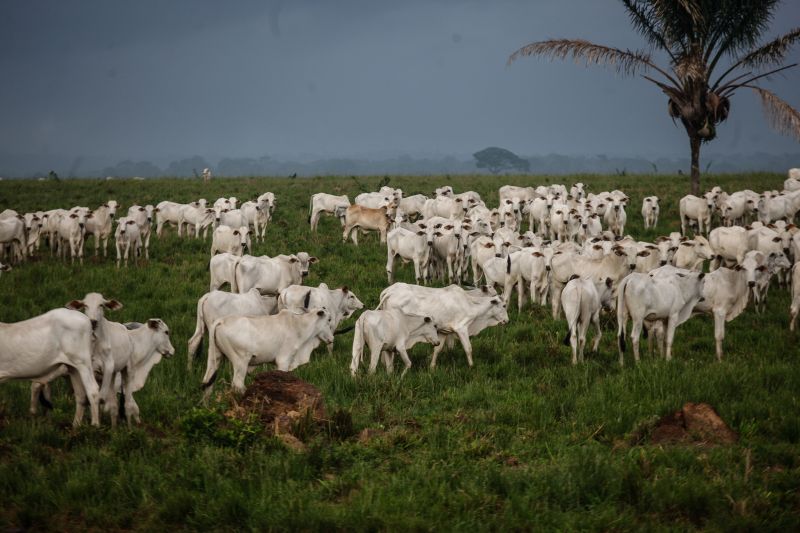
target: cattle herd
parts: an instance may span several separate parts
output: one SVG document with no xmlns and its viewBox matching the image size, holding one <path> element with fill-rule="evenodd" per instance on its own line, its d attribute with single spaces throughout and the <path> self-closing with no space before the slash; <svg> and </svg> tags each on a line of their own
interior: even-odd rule
<svg viewBox="0 0 800 533">
<path fill-rule="evenodd" d="M 640 335 L 647 334 L 649 345 L 670 360 L 676 328 L 697 313 L 713 316 L 717 358 L 722 360 L 725 325 L 750 306 L 763 313 L 770 286 L 791 287 L 790 330 L 800 312 L 800 232 L 792 222 L 800 207 L 800 169 L 791 169 L 782 191 L 724 191 L 717 186 L 701 196 L 686 195 L 679 202 L 681 230 L 646 243 L 625 234 L 630 198 L 622 191 L 587 192 L 582 183 L 533 187 L 501 186 L 498 206 L 489 209 L 477 192 L 455 193 L 451 186 L 437 188 L 431 196 L 404 196 L 402 190 L 389 187 L 354 197 L 313 194 L 309 206 L 310 231 L 316 232 L 322 213 L 340 219 L 343 241 L 358 245 L 358 235 L 377 231 L 387 252 L 386 273 L 389 286 L 381 292 L 377 309 L 362 312 L 352 328 L 338 329 L 341 323 L 365 306 L 349 287 L 303 286 L 303 280 L 317 259 L 304 251 L 272 257 L 248 255 L 252 238 L 262 240 L 276 208 L 275 194 L 268 192 L 238 206 L 237 198 L 220 198 L 211 206 L 203 199 L 184 204 L 166 201 L 155 205 L 133 205 L 117 220 L 118 202 L 110 201 L 95 209 L 80 207 L 20 214 L 8 208 L 0 214 L 1 270 L 20 264 L 46 244 L 52 253 L 82 262 L 85 238 L 93 236 L 95 255 L 114 233 L 117 265 L 148 256 L 151 233 L 161 237 L 165 226 L 175 226 L 178 235 L 205 239 L 212 228 L 209 291 L 198 299 L 196 328 L 187 346 L 189 368 L 208 334 L 207 367 L 201 382 L 208 398 L 222 362 L 229 361 L 233 369 L 232 388 L 240 394 L 250 368 L 273 361 L 284 372 L 309 362 L 312 351 L 324 342 L 331 351 L 335 334 L 354 329 L 350 372 L 357 376 L 365 345 L 370 349 L 369 372 L 374 372 L 381 360 L 389 373 L 398 353 L 407 372 L 412 364 L 407 351 L 418 342 L 434 346 L 429 367 L 434 368 L 440 351 L 459 340 L 470 366 L 474 363 L 470 338 L 484 329 L 509 322 L 507 310 L 515 291 L 519 310 L 529 295 L 532 305 L 550 305 L 554 320 L 564 312 L 573 364 L 583 360 L 589 325 L 596 327 L 592 350 L 597 351 L 601 338 L 600 311 L 616 311 L 619 360 L 623 366 L 629 324 L 635 361 L 639 360 Z M 123 324 L 106 320 L 105 313 L 122 308 L 121 302 L 93 292 L 60 308 L 18 323 L 0 324 L 0 380 L 31 380 L 31 412 L 50 404 L 50 381 L 68 375 L 76 402 L 74 425 L 80 424 L 89 405 L 92 425 L 99 425 L 101 404 L 115 426 L 122 412 L 129 423 L 141 419 L 133 394 L 141 389 L 154 365 L 175 353 L 167 324 L 159 318 Z M 644 197 L 641 211 L 645 228 L 658 228 L 659 197 Z M 413 265 L 416 284 L 394 283 L 396 258 Z"/>
</svg>

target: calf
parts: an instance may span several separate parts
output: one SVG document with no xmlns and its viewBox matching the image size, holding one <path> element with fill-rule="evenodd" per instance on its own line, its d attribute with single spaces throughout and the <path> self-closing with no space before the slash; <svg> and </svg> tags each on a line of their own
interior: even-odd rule
<svg viewBox="0 0 800 533">
<path fill-rule="evenodd" d="M 226 283 L 229 283 L 231 292 L 237 293 L 238 289 L 235 283 L 235 269 L 242 256 L 240 256 L 230 253 L 224 252 L 212 256 L 209 263 L 210 279 L 210 291 L 217 290 Z"/>
<path fill-rule="evenodd" d="M 575 274 L 565 286 L 561 294 L 561 300 L 568 326 L 568 330 L 563 343 L 572 348 L 572 364 L 576 365 L 579 360 L 583 363 L 587 332 L 590 322 L 594 324 L 597 331 L 594 341 L 592 351 L 597 353 L 602 334 L 599 317 L 601 309 L 612 309 L 613 303 L 612 278 L 607 278 L 603 281 L 595 281 L 587 279 L 582 279 Z"/>
<path fill-rule="evenodd" d="M 116 207 L 116 202 L 110 202 L 102 205 L 86 216 L 84 231 L 85 235 L 94 237 L 94 254 L 96 258 L 99 254 L 100 241 L 102 240 L 103 250 L 103 256 L 107 258 L 107 248 L 108 240 L 113 232 L 113 222 L 115 217 Z"/>
<path fill-rule="evenodd" d="M 139 227 L 145 258 L 149 260 L 149 244 L 151 233 L 154 210 L 153 206 L 149 204 L 145 206 L 134 205 L 129 208 L 127 218 L 134 220 Z"/>
<path fill-rule="evenodd" d="M 355 245 L 358 246 L 358 235 L 359 231 L 378 231 L 380 234 L 380 241 L 382 244 L 386 242 L 386 236 L 391 223 L 391 218 L 386 207 L 376 209 L 364 207 L 357 205 L 350 205 L 345 212 L 345 225 L 342 237 L 343 242 L 347 242 L 352 233 L 352 239 Z"/>
<path fill-rule="evenodd" d="M 71 213 L 60 217 L 57 228 L 59 243 L 59 247 L 62 258 L 66 257 L 67 244 L 69 246 L 71 263 L 78 257 L 81 264 L 83 263 L 84 232 L 85 220 L 85 214 L 81 213 Z"/>
<path fill-rule="evenodd" d="M 701 271 L 705 260 L 713 258 L 715 254 L 708 241 L 703 236 L 697 235 L 694 239 L 681 242 L 674 256 L 674 266 L 681 269 L 686 269 L 696 271 Z"/>
<path fill-rule="evenodd" d="M 389 284 L 393 283 L 394 262 L 396 257 L 400 256 L 403 262 L 412 261 L 414 266 L 416 283 L 429 282 L 428 265 L 433 244 L 433 231 L 429 239 L 425 230 L 411 231 L 400 227 L 389 232 L 387 238 L 387 257 L 386 270 Z"/>
<path fill-rule="evenodd" d="M 209 350 L 207 368 L 202 381 L 206 400 L 210 395 L 223 356 L 229 360 L 233 367 L 232 387 L 235 393 L 243 394 L 245 390 L 244 381 L 249 368 L 269 362 L 275 362 L 279 371 L 290 371 L 297 367 L 300 360 L 308 360 L 311 351 L 321 342 L 332 343 L 334 339 L 330 313 L 323 309 L 312 309 L 309 313 L 299 314 L 286 310 L 270 316 L 234 316 L 220 319 L 213 323 L 209 332 Z"/>
<path fill-rule="evenodd" d="M 407 315 L 398 310 L 389 310 L 365 311 L 356 322 L 352 348 L 351 375 L 355 377 L 362 358 L 365 344 L 370 347 L 370 362 L 368 372 L 373 375 L 377 367 L 379 356 L 383 355 L 383 360 L 388 374 L 393 371 L 393 356 L 395 352 L 399 353 L 405 365 L 403 376 L 412 365 L 407 351 L 420 342 L 425 342 L 435 346 L 439 345 L 437 328 L 430 316 Z"/>
</svg>

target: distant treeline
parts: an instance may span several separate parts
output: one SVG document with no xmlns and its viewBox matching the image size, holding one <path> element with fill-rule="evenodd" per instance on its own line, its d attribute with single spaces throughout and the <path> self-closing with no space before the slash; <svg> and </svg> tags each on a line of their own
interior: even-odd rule
<svg viewBox="0 0 800 533">
<path fill-rule="evenodd" d="M 476 168 L 475 159 L 450 156 L 424 158 L 405 156 L 375 160 L 352 158 L 326 158 L 302 162 L 275 159 L 267 156 L 256 158 L 226 158 L 209 161 L 200 155 L 173 161 L 163 167 L 149 161 L 125 160 L 111 165 L 97 158 L 46 156 L 0 156 L 0 177 L 18 177 L 29 178 L 46 177 L 52 169 L 62 178 L 77 177 L 160 177 L 164 176 L 193 177 L 208 166 L 216 177 L 258 176 L 380 175 L 385 174 L 419 175 L 436 174 L 473 174 L 487 171 Z M 689 158 L 663 158 L 653 159 L 599 155 L 591 156 L 550 155 L 526 157 L 530 164 L 528 174 L 573 174 L 584 173 L 607 174 L 674 174 L 680 172 L 688 173 Z M 756 171 L 785 172 L 788 168 L 800 167 L 800 153 L 779 155 L 757 153 L 746 155 L 706 155 L 702 172 L 722 173 Z"/>
</svg>

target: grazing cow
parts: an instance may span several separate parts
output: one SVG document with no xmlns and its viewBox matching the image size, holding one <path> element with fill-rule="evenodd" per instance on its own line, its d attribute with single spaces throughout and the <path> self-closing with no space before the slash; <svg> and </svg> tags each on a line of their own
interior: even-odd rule
<svg viewBox="0 0 800 533">
<path fill-rule="evenodd" d="M 597 353 L 602 333 L 599 316 L 601 309 L 612 309 L 613 303 L 612 278 L 607 278 L 603 281 L 582 279 L 575 274 L 565 286 L 561 294 L 561 300 L 568 326 L 568 330 L 563 342 L 566 346 L 571 346 L 573 365 L 584 361 L 584 351 L 589 323 L 594 323 L 597 331 L 591 351 Z"/>
<path fill-rule="evenodd" d="M 347 242 L 352 233 L 352 239 L 355 245 L 358 246 L 358 235 L 359 231 L 378 231 L 380 234 L 380 244 L 386 243 L 386 236 L 391 224 L 391 218 L 392 214 L 388 212 L 386 207 L 376 209 L 364 207 L 360 205 L 355 204 L 348 207 L 345 212 L 345 224 L 342 238 L 343 242 Z"/>
<path fill-rule="evenodd" d="M 174 225 L 180 234 L 181 229 L 180 222 L 181 209 L 188 204 L 182 204 L 170 201 L 162 201 L 156 205 L 155 209 L 157 221 L 156 228 L 156 235 L 160 238 L 162 235 L 164 227 Z"/>
<path fill-rule="evenodd" d="M 420 284 L 429 280 L 428 268 L 433 242 L 433 231 L 428 238 L 427 232 L 421 229 L 415 232 L 400 227 L 389 231 L 387 238 L 387 257 L 386 270 L 389 284 L 393 283 L 394 263 L 397 255 L 405 262 L 412 261 L 414 266 L 416 283 Z"/>
<path fill-rule="evenodd" d="M 184 225 L 186 225 L 187 236 L 190 226 L 194 229 L 195 238 L 199 238 L 202 229 L 204 240 L 207 236 L 209 227 L 212 226 L 215 220 L 215 213 L 213 209 L 209 208 L 198 202 L 195 202 L 181 207 L 178 225 L 178 232 L 180 236 Z"/>
<path fill-rule="evenodd" d="M 407 351 L 420 342 L 425 342 L 435 346 L 439 345 L 438 331 L 431 317 L 427 316 L 408 315 L 398 310 L 391 310 L 371 310 L 363 312 L 356 322 L 352 348 L 351 375 L 355 377 L 362 358 L 365 344 L 369 345 L 370 353 L 369 374 L 374 374 L 381 354 L 388 374 L 393 372 L 393 356 L 395 352 L 399 353 L 405 365 L 403 376 L 412 365 Z"/>
<path fill-rule="evenodd" d="M 132 248 L 134 262 L 140 254 L 142 243 L 140 230 L 135 220 L 130 219 L 127 217 L 123 217 L 118 220 L 115 235 L 115 245 L 117 257 L 116 264 L 118 269 L 123 258 L 126 266 Z"/>
<path fill-rule="evenodd" d="M 345 213 L 347 209 L 351 204 L 347 195 L 336 196 L 325 193 L 317 193 L 311 196 L 309 211 L 309 222 L 311 226 L 311 231 L 316 233 L 319 218 L 322 213 L 327 213 L 336 216 L 340 221 L 343 228 L 345 224 Z"/>
<path fill-rule="evenodd" d="M 316 263 L 318 259 L 303 252 L 296 255 L 281 255 L 271 258 L 264 256 L 259 257 L 245 256 L 236 264 L 234 283 L 239 293 L 246 293 L 252 288 L 258 288 L 261 294 L 276 296 L 284 289 L 293 284 L 298 285 L 302 284 L 302 279 L 308 275 L 309 264 Z"/>
<path fill-rule="evenodd" d="M 463 346 L 469 367 L 473 366 L 472 349 L 469 337 L 478 334 L 485 328 L 508 322 L 508 314 L 500 299 L 490 296 L 469 293 L 455 284 L 444 288 L 432 288 L 402 283 L 395 283 L 381 292 L 378 309 L 396 309 L 408 314 L 414 314 L 431 317 L 437 326 L 440 344 L 434 350 L 430 365 L 431 369 L 435 367 L 437 358 L 444 346 L 444 341 L 448 335 L 456 335 Z"/>
<path fill-rule="evenodd" d="M 94 237 L 94 254 L 96 258 L 99 254 L 100 241 L 102 240 L 103 248 L 103 256 L 107 258 L 107 248 L 108 240 L 114 231 L 113 224 L 116 211 L 116 202 L 109 202 L 102 205 L 90 213 L 86 217 L 84 231 L 85 237 L 90 236 Z"/>
<path fill-rule="evenodd" d="M 149 244 L 151 233 L 154 210 L 153 206 L 149 204 L 145 206 L 134 205 L 129 208 L 127 216 L 135 221 L 139 227 L 145 258 L 149 260 Z"/>
<path fill-rule="evenodd" d="M 698 235 L 692 240 L 687 240 L 680 243 L 677 250 L 674 255 L 674 266 L 681 269 L 686 269 L 694 271 L 701 271 L 705 260 L 711 259 L 715 256 L 714 251 L 705 237 Z"/>
<path fill-rule="evenodd" d="M 218 226 L 214 231 L 212 235 L 211 255 L 213 256 L 219 252 L 225 252 L 242 257 L 245 249 L 250 249 L 249 227 L 243 226 L 235 229 L 227 226 Z"/>
<path fill-rule="evenodd" d="M 210 395 L 223 356 L 231 362 L 233 369 L 232 387 L 235 393 L 243 394 L 245 390 L 244 381 L 249 368 L 269 362 L 275 362 L 279 371 L 290 371 L 297 367 L 299 361 L 308 361 L 311 351 L 321 342 L 332 343 L 334 339 L 330 313 L 323 309 L 312 309 L 307 313 L 297 314 L 288 310 L 281 311 L 277 315 L 263 316 L 233 316 L 220 319 L 213 323 L 209 331 L 209 350 L 207 368 L 202 381 L 206 400 Z"/>
<path fill-rule="evenodd" d="M 277 298 L 270 296 L 262 296 L 255 288 L 243 294 L 238 294 L 215 290 L 208 292 L 199 299 L 197 304 L 196 329 L 188 342 L 187 353 L 187 368 L 191 368 L 194 359 L 198 350 L 202 344 L 204 334 L 206 329 L 210 329 L 211 325 L 219 319 L 231 316 L 250 316 L 271 315 L 278 312 Z"/>
<path fill-rule="evenodd" d="M 688 273 L 678 272 L 666 277 L 649 274 L 633 273 L 627 276 L 619 285 L 617 301 L 618 332 L 620 365 L 624 365 L 623 353 L 626 349 L 625 337 L 628 317 L 632 320 L 631 338 L 633 345 L 635 362 L 639 362 L 639 339 L 644 322 L 657 320 L 666 322 L 666 359 L 671 361 L 673 340 L 676 328 L 690 318 L 692 311 L 702 296 L 704 273 Z"/>
<path fill-rule="evenodd" d="M 42 379 L 49 380 L 51 375 L 61 375 L 64 368 L 69 375 L 76 400 L 76 413 L 72 425 L 79 426 L 83 420 L 84 399 L 89 401 L 92 425 L 99 426 L 99 391 L 93 373 L 92 355 L 93 329 L 90 319 L 79 312 L 67 309 L 55 309 L 36 317 L 12 324 L 0 324 L 0 382 L 13 379 L 38 380 Z"/>
<path fill-rule="evenodd" d="M 642 214 L 644 221 L 644 225 L 645 229 L 655 228 L 657 224 L 658 218 L 660 212 L 659 199 L 657 196 L 648 196 L 643 199 Z"/>
<path fill-rule="evenodd" d="M 713 200 L 709 198 L 687 195 L 682 197 L 679 203 L 679 208 L 681 223 L 681 234 L 686 236 L 688 225 L 696 223 L 698 227 L 697 233 L 700 234 L 710 232 L 711 217 L 714 207 Z"/>
</svg>

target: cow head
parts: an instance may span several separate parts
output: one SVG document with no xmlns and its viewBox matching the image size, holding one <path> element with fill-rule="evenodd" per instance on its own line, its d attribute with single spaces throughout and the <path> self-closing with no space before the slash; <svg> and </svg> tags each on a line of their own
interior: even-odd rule
<svg viewBox="0 0 800 533">
<path fill-rule="evenodd" d="M 310 255 L 305 252 L 300 252 L 295 255 L 300 264 L 300 269 L 302 277 L 307 277 L 309 273 L 309 265 L 318 262 L 318 258 Z"/>
<path fill-rule="evenodd" d="M 122 309 L 123 305 L 118 301 L 113 299 L 109 300 L 99 293 L 89 293 L 81 300 L 73 300 L 67 303 L 66 307 L 73 310 L 82 311 L 89 317 L 93 330 L 104 318 L 104 311 L 107 310 L 113 311 Z"/>
<path fill-rule="evenodd" d="M 411 324 L 409 339 L 410 340 L 425 342 L 434 346 L 438 346 L 440 344 L 438 332 L 436 325 L 431 317 L 427 316 L 422 317 L 414 315 L 407 315 L 408 319 Z"/>
<path fill-rule="evenodd" d="M 170 340 L 170 332 L 168 326 L 160 319 L 149 319 L 146 324 L 153 336 L 152 341 L 155 352 L 156 351 L 164 357 L 168 358 L 175 354 L 175 350 Z"/>
<path fill-rule="evenodd" d="M 344 318 L 349 318 L 356 311 L 361 309 L 365 306 L 347 286 L 344 286 L 340 289 L 343 294 L 342 306 L 341 306 L 344 313 Z"/>
<path fill-rule="evenodd" d="M 326 308 L 324 308 L 309 311 L 317 316 L 316 325 L 315 337 L 326 344 L 331 346 L 334 341 L 333 318 Z"/>
</svg>

